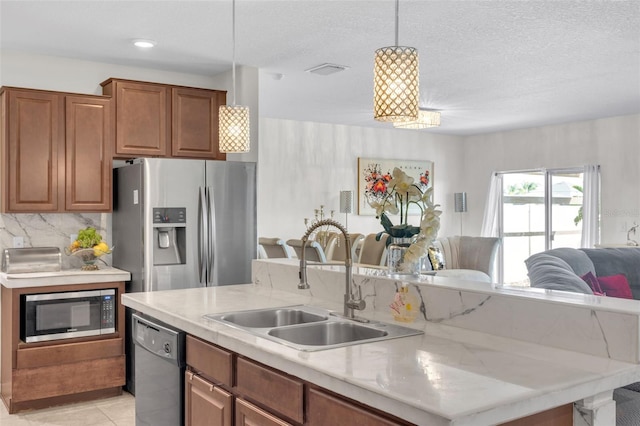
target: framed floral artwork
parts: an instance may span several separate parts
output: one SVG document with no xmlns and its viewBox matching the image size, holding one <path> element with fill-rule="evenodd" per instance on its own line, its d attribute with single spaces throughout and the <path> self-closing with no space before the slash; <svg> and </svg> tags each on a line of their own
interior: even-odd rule
<svg viewBox="0 0 640 426">
<path fill-rule="evenodd" d="M 434 162 L 426 160 L 399 160 L 364 158 L 358 158 L 358 215 L 375 215 L 375 210 L 370 206 L 369 201 L 378 201 L 387 193 L 387 183 L 390 181 L 394 168 L 398 168 L 414 179 L 414 183 L 420 186 L 423 192 L 428 188 L 433 186 L 433 174 Z M 409 209 L 409 214 L 416 215 L 420 215 L 420 209 L 416 207 L 413 209 Z"/>
</svg>

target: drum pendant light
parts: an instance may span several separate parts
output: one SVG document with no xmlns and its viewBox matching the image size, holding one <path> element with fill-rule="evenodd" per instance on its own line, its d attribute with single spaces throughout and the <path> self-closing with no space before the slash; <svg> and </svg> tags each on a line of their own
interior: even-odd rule
<svg viewBox="0 0 640 426">
<path fill-rule="evenodd" d="M 236 105 L 236 76 L 235 53 L 235 0 L 232 0 L 232 75 L 233 97 L 232 105 L 223 105 L 219 107 L 219 151 L 225 153 L 245 153 L 250 151 L 250 132 L 249 109 L 248 107 Z"/>
<path fill-rule="evenodd" d="M 419 67 L 418 52 L 416 48 L 403 46 L 398 46 L 398 28 L 399 0 L 396 0 L 395 21 L 395 46 L 385 47 L 376 50 L 374 65 L 374 118 L 379 121 L 391 122 L 417 121 L 419 108 Z"/>
</svg>

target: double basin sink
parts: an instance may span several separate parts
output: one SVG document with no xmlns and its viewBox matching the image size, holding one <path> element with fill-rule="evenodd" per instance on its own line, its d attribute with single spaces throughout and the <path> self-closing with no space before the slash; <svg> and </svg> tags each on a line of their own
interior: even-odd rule
<svg viewBox="0 0 640 426">
<path fill-rule="evenodd" d="M 321 308 L 303 305 L 284 307 L 232 312 L 220 314 L 210 314 L 203 317 L 243 330 L 252 334 L 304 351 L 314 351 L 370 342 L 422 334 L 422 331 L 406 327 L 379 322 L 360 323 L 343 317 L 337 316 L 331 312 Z"/>
</svg>

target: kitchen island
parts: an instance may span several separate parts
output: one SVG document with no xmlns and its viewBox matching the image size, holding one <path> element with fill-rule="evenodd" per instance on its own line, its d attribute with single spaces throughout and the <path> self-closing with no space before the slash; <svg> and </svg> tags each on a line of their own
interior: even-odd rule
<svg viewBox="0 0 640 426">
<path fill-rule="evenodd" d="M 615 402 L 610 398 L 614 389 L 640 380 L 640 368 L 637 361 L 637 339 L 617 339 L 609 335 L 609 356 L 533 342 L 482 331 L 444 320 L 420 320 L 408 325 L 425 331 L 421 335 L 312 352 L 300 351 L 203 317 L 207 314 L 305 304 L 341 311 L 341 290 L 326 291 L 335 281 L 338 289 L 343 286 L 340 267 L 309 267 L 311 290 L 298 291 L 294 285 L 276 288 L 289 279 L 296 279 L 296 265 L 290 262 L 254 261 L 254 284 L 130 294 L 123 295 L 123 304 L 182 330 L 190 335 L 344 397 L 378 409 L 407 422 L 424 425 L 488 425 L 504 423 L 575 402 L 573 425 L 610 425 L 615 423 Z M 431 304 L 446 305 L 450 302 L 442 291 L 452 291 L 460 301 L 472 293 L 481 298 L 483 308 L 505 296 L 517 308 L 519 303 L 544 303 L 552 314 L 558 306 L 569 310 L 585 309 L 600 320 L 602 330 L 616 327 L 613 318 L 620 314 L 620 321 L 637 320 L 638 305 L 605 306 L 604 312 L 598 312 L 598 301 L 589 299 L 574 300 L 568 295 L 544 293 L 522 294 L 506 289 L 482 287 L 478 284 L 430 277 L 411 284 L 420 287 L 420 297 L 427 299 L 426 308 L 428 313 Z M 386 306 L 381 303 L 382 290 L 375 293 L 368 287 L 362 292 L 370 306 L 360 314 L 373 320 L 394 322 Z M 374 280 L 392 289 L 397 282 L 388 278 L 361 274 L 357 270 L 353 280 L 369 283 Z M 451 318 L 473 317 L 474 309 L 470 308 Z M 512 312 L 524 317 L 535 313 L 511 308 Z M 476 307 L 476 322 L 482 322 L 481 309 Z M 556 324 L 564 319 L 555 315 Z M 623 348 L 628 344 L 636 348 Z M 437 302 L 438 291 L 442 297 Z"/>
</svg>

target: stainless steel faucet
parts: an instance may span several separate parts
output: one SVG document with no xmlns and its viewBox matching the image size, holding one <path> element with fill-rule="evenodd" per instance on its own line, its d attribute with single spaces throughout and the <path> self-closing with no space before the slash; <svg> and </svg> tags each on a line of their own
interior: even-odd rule
<svg viewBox="0 0 640 426">
<path fill-rule="evenodd" d="M 354 315 L 354 310 L 364 310 L 366 305 L 365 301 L 361 298 L 361 290 L 358 285 L 358 296 L 354 296 L 352 290 L 352 264 L 351 243 L 347 230 L 339 223 L 331 219 L 325 219 L 313 223 L 302 237 L 302 244 L 299 275 L 300 281 L 298 287 L 300 289 L 309 289 L 310 287 L 307 281 L 307 264 L 305 258 L 306 245 L 309 237 L 313 231 L 322 226 L 332 226 L 339 230 L 344 236 L 346 253 L 345 260 L 345 278 L 344 317 L 355 320 L 362 320 Z"/>
</svg>

